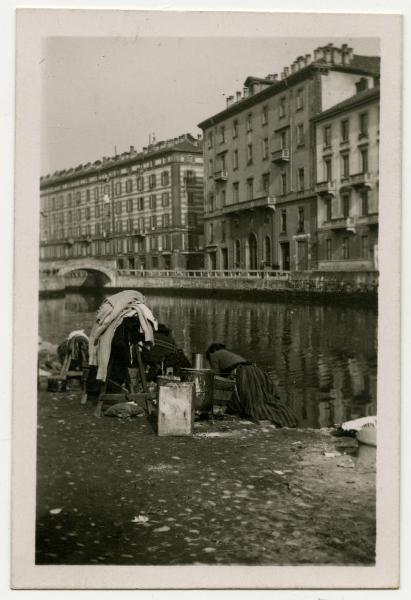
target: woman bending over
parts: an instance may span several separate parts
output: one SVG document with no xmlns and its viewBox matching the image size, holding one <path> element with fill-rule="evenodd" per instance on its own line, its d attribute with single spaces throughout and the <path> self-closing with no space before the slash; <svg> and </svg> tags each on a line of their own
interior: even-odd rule
<svg viewBox="0 0 411 600">
<path fill-rule="evenodd" d="M 226 408 L 228 412 L 237 414 L 242 417 L 251 418 L 257 420 L 269 420 L 279 427 L 297 427 L 298 423 L 297 418 L 293 411 L 281 401 L 269 376 L 258 366 L 249 362 L 245 358 L 226 349 L 224 344 L 214 343 L 207 349 L 206 356 L 214 373 L 235 379 L 235 387 L 230 401 Z"/>
</svg>

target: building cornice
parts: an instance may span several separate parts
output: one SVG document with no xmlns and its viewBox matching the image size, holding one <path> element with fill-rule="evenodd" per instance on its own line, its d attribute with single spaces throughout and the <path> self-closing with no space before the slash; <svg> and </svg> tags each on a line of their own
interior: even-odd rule
<svg viewBox="0 0 411 600">
<path fill-rule="evenodd" d="M 208 128 L 221 122 L 254 106 L 271 97 L 284 92 L 305 80 L 313 77 L 319 73 L 327 73 L 331 71 L 343 72 L 376 77 L 378 74 L 369 70 L 348 65 L 343 65 L 331 64 L 323 62 L 313 62 L 298 71 L 279 81 L 274 82 L 268 87 L 250 96 L 243 98 L 221 111 L 199 123 L 198 127 L 204 131 Z"/>
</svg>

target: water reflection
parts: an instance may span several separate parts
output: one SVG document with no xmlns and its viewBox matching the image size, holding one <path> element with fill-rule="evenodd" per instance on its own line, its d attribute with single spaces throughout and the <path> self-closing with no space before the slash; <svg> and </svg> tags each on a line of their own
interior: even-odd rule
<svg viewBox="0 0 411 600">
<path fill-rule="evenodd" d="M 276 372 L 280 394 L 297 412 L 302 427 L 324 427 L 344 420 L 376 414 L 377 316 L 373 309 L 311 305 L 289 305 L 282 303 L 241 301 L 179 297 L 168 297 L 147 293 L 147 302 L 157 318 L 172 327 L 177 342 L 187 354 L 204 351 L 212 341 L 222 341 L 235 351 Z M 83 328 L 90 331 L 95 313 L 103 298 L 97 295 L 71 293 L 62 298 L 40 300 L 39 331 L 43 338 L 55 343 L 60 341 L 73 329 Z"/>
</svg>

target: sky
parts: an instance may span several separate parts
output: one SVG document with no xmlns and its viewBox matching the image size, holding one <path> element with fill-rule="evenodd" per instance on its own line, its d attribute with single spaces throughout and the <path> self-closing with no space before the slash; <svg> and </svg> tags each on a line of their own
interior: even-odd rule
<svg viewBox="0 0 411 600">
<path fill-rule="evenodd" d="M 174 137 L 184 133 L 199 134 L 198 123 L 225 108 L 225 97 L 241 90 L 247 75 L 265 76 L 269 73 L 279 73 L 300 55 L 311 54 L 316 47 L 332 42 L 337 46 L 347 42 L 357 54 L 379 55 L 379 44 L 376 38 L 234 38 L 161 38 L 157 37 L 103 38 L 50 37 L 44 40 L 42 69 L 41 146 L 41 171 L 42 175 L 108 156 L 127 151 L 132 144 L 138 150 L 148 144 L 150 135 L 154 133 L 157 141 Z"/>
</svg>

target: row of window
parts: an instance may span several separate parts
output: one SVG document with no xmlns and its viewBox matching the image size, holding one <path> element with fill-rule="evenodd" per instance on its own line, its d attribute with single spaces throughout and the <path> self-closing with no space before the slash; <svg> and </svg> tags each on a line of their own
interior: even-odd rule
<svg viewBox="0 0 411 600">
<path fill-rule="evenodd" d="M 368 116 L 368 112 L 363 112 L 358 115 L 358 125 L 359 137 L 368 137 L 369 120 Z M 340 131 L 339 132 L 340 142 L 348 142 L 350 133 L 350 118 L 345 118 L 340 121 L 339 126 Z M 323 127 L 323 145 L 327 148 L 331 146 L 332 140 L 332 132 L 333 124 L 328 124 Z"/>
<path fill-rule="evenodd" d="M 305 207 L 301 206 L 297 208 L 298 210 L 297 233 L 304 233 L 305 229 Z M 281 212 L 280 229 L 281 233 L 287 233 L 287 210 L 283 209 Z M 214 243 L 214 224 L 210 223 L 208 226 L 208 239 L 210 243 Z M 226 239 L 226 225 L 225 221 L 220 222 L 221 228 L 221 240 L 223 243 Z"/>
<path fill-rule="evenodd" d="M 326 241 L 325 252 L 325 259 L 328 261 L 341 259 L 346 260 L 351 259 L 352 242 L 352 238 L 348 237 L 344 237 L 341 242 L 338 248 L 334 248 L 334 243 L 332 238 L 328 238 Z M 370 248 L 369 238 L 366 234 L 361 237 L 361 258 L 366 259 L 372 258 L 372 248 Z"/>
<path fill-rule="evenodd" d="M 287 109 L 290 108 L 290 103 L 284 95 L 279 99 L 278 114 L 279 118 L 283 118 L 287 116 Z M 295 100 L 295 108 L 297 111 L 304 109 L 304 91 L 302 87 L 296 91 Z M 217 142 L 221 144 L 227 142 L 227 126 L 223 124 L 217 129 Z M 264 126 L 268 125 L 269 110 L 268 105 L 264 105 L 261 109 L 260 116 L 259 116 L 261 125 Z M 256 115 L 251 112 L 246 115 L 245 126 L 245 132 L 252 132 L 255 116 Z M 231 124 L 231 137 L 234 139 L 238 137 L 239 131 L 239 123 L 238 119 L 234 119 Z M 207 135 L 207 145 L 210 150 L 214 145 L 214 131 L 209 131 Z"/>
<path fill-rule="evenodd" d="M 168 207 L 170 204 L 170 192 L 163 192 L 160 197 L 154 194 L 146 198 L 130 198 L 124 201 L 120 200 L 114 203 L 114 210 L 115 214 L 120 215 L 124 211 L 129 213 L 137 210 L 142 211 L 147 207 L 152 210 L 157 210 L 160 201 L 162 207 Z M 56 213 L 50 215 L 51 222 L 64 222 L 65 219 L 70 222 L 84 218 L 88 220 L 92 217 L 92 211 L 90 206 L 87 206 L 83 209 L 79 208 L 75 210 L 70 210 L 66 212 Z M 111 211 L 111 202 L 101 204 L 96 202 L 94 206 L 94 215 L 96 219 L 102 216 L 109 216 Z M 188 204 L 192 203 L 194 197 L 193 193 L 188 193 Z"/>
<path fill-rule="evenodd" d="M 305 207 L 298 207 L 297 233 L 304 233 L 305 229 Z M 280 227 L 280 233 L 287 233 L 287 210 L 283 209 L 281 212 Z"/>
<path fill-rule="evenodd" d="M 212 211 L 217 208 L 220 208 L 226 205 L 227 201 L 227 191 L 225 187 L 222 187 L 219 191 L 217 196 L 211 192 L 208 197 L 208 210 Z M 245 198 L 247 201 L 255 198 L 255 178 L 248 178 L 245 183 Z M 261 177 L 261 181 L 259 189 L 261 193 L 258 195 L 269 195 L 270 191 L 270 173 L 264 173 Z M 297 171 L 297 191 L 302 193 L 305 189 L 305 169 L 300 167 Z M 285 171 L 280 174 L 280 187 L 279 194 L 284 195 L 288 193 L 288 175 Z M 239 182 L 233 182 L 231 187 L 232 191 L 232 203 L 235 204 L 240 202 L 240 186 Z M 218 207 L 216 203 L 218 200 Z"/>
<path fill-rule="evenodd" d="M 145 232 L 147 229 L 152 230 L 158 228 L 164 228 L 172 226 L 172 216 L 168 213 L 161 215 L 151 215 L 148 220 L 143 217 L 132 219 L 130 218 L 125 221 L 116 221 L 114 227 L 115 233 L 128 232 Z M 50 239 L 64 239 L 68 237 L 75 237 L 96 235 L 100 235 L 104 232 L 109 233 L 113 230 L 111 221 L 105 221 L 102 223 L 98 222 L 93 225 L 90 224 L 65 228 L 50 227 Z M 197 227 L 198 223 L 198 214 L 189 212 L 186 219 L 182 217 L 181 221 L 182 226 L 186 224 L 190 227 Z"/>
<path fill-rule="evenodd" d="M 369 167 L 369 155 L 368 148 L 364 147 L 359 150 L 359 169 L 358 173 L 368 173 Z M 345 178 L 350 176 L 350 156 L 349 152 L 341 153 L 341 170 L 340 168 L 341 177 Z M 333 162 L 331 157 L 324 157 L 323 162 L 324 181 L 328 181 L 329 182 L 333 180 Z"/>
<path fill-rule="evenodd" d="M 155 209 L 160 200 L 163 207 L 169 206 L 170 198 L 170 192 L 162 192 L 160 198 L 156 194 L 152 194 L 147 198 L 141 197 L 136 199 L 130 198 L 124 201 L 119 200 L 115 204 L 115 208 L 116 214 L 120 214 L 123 209 L 127 212 L 131 212 L 134 210 L 135 202 L 137 202 L 137 210 L 144 210 L 146 198 L 148 200 L 148 204 L 151 209 Z M 64 202 L 63 197 L 59 197 L 57 198 L 53 198 L 49 208 L 52 210 L 57 210 L 67 208 L 71 208 L 74 203 L 70 201 Z M 196 194 L 192 189 L 186 192 L 187 204 L 192 204 L 195 200 Z M 101 201 L 100 194 L 95 194 L 95 206 L 96 216 L 99 216 L 100 212 L 100 207 L 98 203 Z M 107 206 L 110 199 L 109 194 L 104 194 L 103 201 Z M 75 204 L 79 205 L 81 202 L 76 198 Z M 86 196 L 87 198 L 87 202 L 90 202 L 90 198 Z M 87 206 L 86 211 L 90 208 Z"/>
<path fill-rule="evenodd" d="M 112 181 L 107 182 L 101 186 L 97 186 L 91 189 L 86 189 L 84 194 L 80 191 L 73 192 L 69 192 L 65 195 L 61 194 L 56 197 L 49 198 L 48 206 L 43 207 L 53 210 L 64 208 L 69 208 L 73 206 L 78 205 L 83 201 L 87 203 L 91 202 L 92 198 L 97 201 L 102 197 L 107 196 L 111 197 L 115 196 L 119 196 L 123 193 L 132 193 L 135 191 L 144 191 L 146 184 L 149 190 L 156 188 L 159 182 L 156 173 L 151 173 L 145 181 L 144 176 L 137 176 L 136 181 L 130 178 L 125 181 Z M 169 171 L 165 171 L 160 174 L 160 184 L 164 187 L 170 185 L 170 175 Z M 185 182 L 196 183 L 196 171 L 187 170 L 184 175 Z"/>
<path fill-rule="evenodd" d="M 69 257 L 131 254 L 139 254 L 149 251 L 172 251 L 173 247 L 179 249 L 192 248 L 198 244 L 198 237 L 187 234 L 163 234 L 161 235 L 154 235 L 146 240 L 137 238 L 121 238 L 106 240 L 95 240 L 91 243 L 87 244 L 76 242 L 70 246 L 64 245 L 41 247 L 41 258 L 45 259 Z"/>
<path fill-rule="evenodd" d="M 348 218 L 351 213 L 351 197 L 349 192 L 341 194 L 341 207 L 340 214 L 335 218 Z M 369 213 L 369 193 L 367 189 L 365 189 L 360 191 L 360 202 L 361 216 L 367 216 Z M 332 202 L 331 198 L 325 198 L 324 202 L 325 210 L 325 221 L 327 222 L 331 221 L 333 217 L 332 210 Z"/>
<path fill-rule="evenodd" d="M 226 171 L 228 164 L 228 152 L 225 152 L 218 155 L 216 165 L 218 171 Z M 305 142 L 305 133 L 303 124 L 298 124 L 296 127 L 296 144 L 297 148 L 303 146 Z M 270 151 L 268 136 L 261 140 L 261 157 L 263 161 L 269 159 Z M 254 153 L 254 144 L 250 142 L 246 145 L 245 152 L 245 156 L 246 164 L 249 165 L 253 163 Z M 280 132 L 280 148 L 284 149 L 289 147 L 289 133 L 288 129 Z M 231 156 L 231 166 L 233 170 L 237 170 L 239 167 L 239 149 L 234 149 Z M 214 158 L 209 158 L 208 168 L 209 176 L 211 178 L 214 174 Z"/>
</svg>

